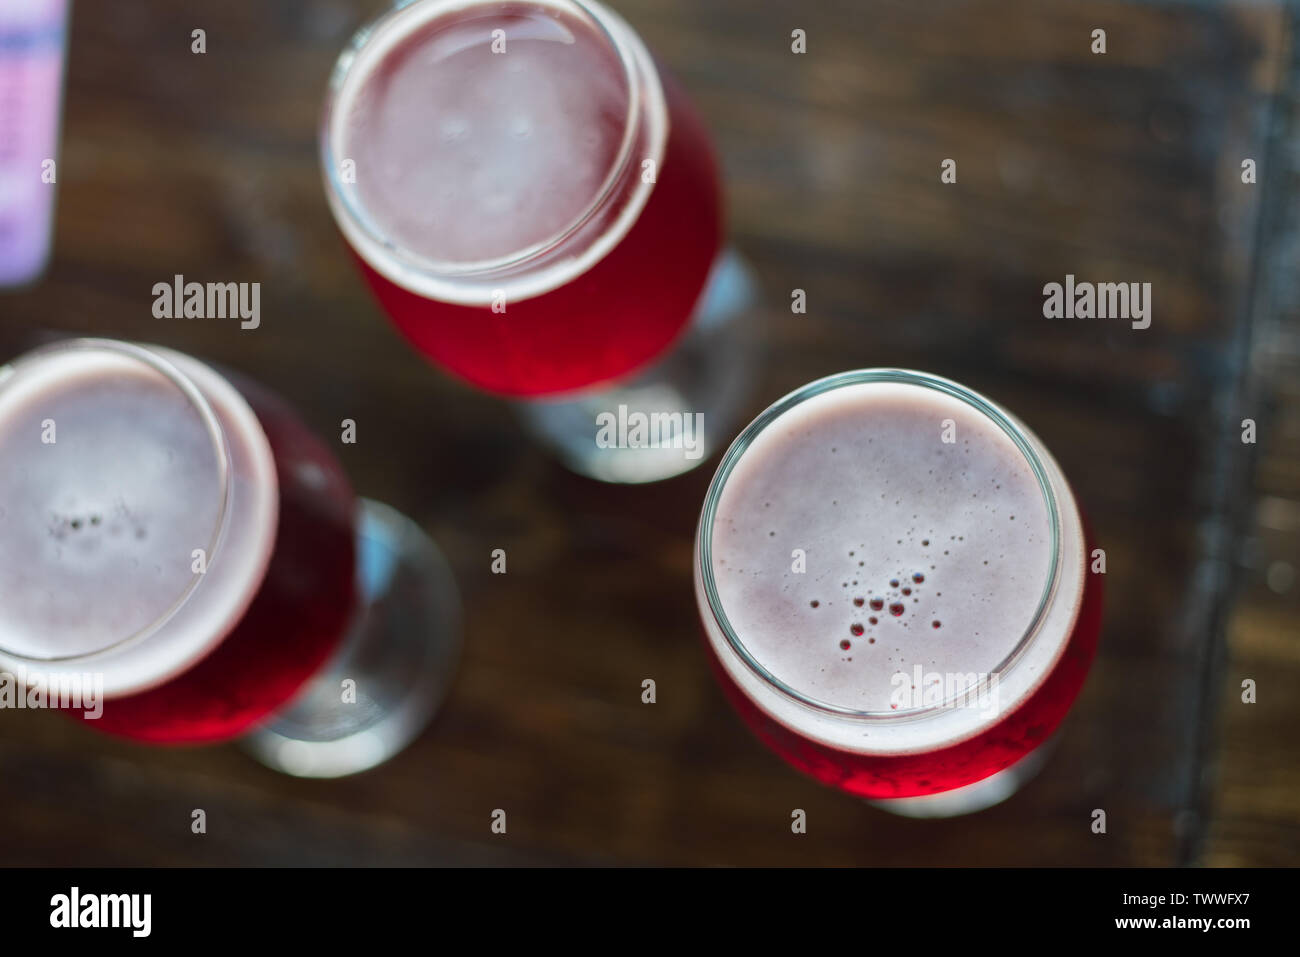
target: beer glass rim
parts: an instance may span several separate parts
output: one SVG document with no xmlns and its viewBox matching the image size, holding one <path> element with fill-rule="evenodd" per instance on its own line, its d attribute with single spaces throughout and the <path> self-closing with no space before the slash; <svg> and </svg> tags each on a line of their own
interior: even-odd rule
<svg viewBox="0 0 1300 957">
<path fill-rule="evenodd" d="M 365 209 L 353 184 L 346 182 L 340 172 L 343 156 L 338 155 L 346 111 L 340 106 L 354 68 L 365 54 L 378 61 L 413 32 L 451 12 L 486 13 L 508 5 L 484 0 L 413 0 L 396 6 L 356 32 L 338 58 L 330 76 L 319 131 L 319 150 L 329 206 L 351 247 L 368 265 L 398 285 L 442 300 L 471 302 L 488 301 L 481 292 L 471 295 L 457 286 L 523 273 L 582 230 L 619 193 L 632 165 L 646 107 L 666 115 L 659 78 L 638 36 L 614 12 L 592 0 L 531 0 L 527 5 L 567 13 L 582 20 L 613 53 L 628 94 L 619 148 L 595 194 L 574 219 L 553 235 L 499 257 L 462 262 L 429 258 L 399 245 Z M 372 64 L 363 61 L 359 83 Z M 638 189 L 648 197 L 649 190 L 638 184 Z M 383 43 L 376 53 L 371 45 Z"/>
<path fill-rule="evenodd" d="M 839 373 L 813 381 L 779 399 L 762 412 L 730 443 L 707 490 L 696 533 L 695 558 L 710 616 L 727 643 L 746 668 L 766 686 L 799 705 L 821 713 L 871 721 L 900 721 L 935 715 L 951 709 L 960 700 L 983 696 L 1016 665 L 1035 639 L 1050 610 L 1060 576 L 1062 538 L 1058 499 L 1045 465 L 1026 436 L 1024 429 L 987 398 L 949 379 L 919 371 L 894 368 L 872 368 Z M 1009 654 L 974 687 L 961 689 L 954 697 L 940 703 L 896 711 L 869 711 L 843 707 L 802 693 L 777 677 L 754 656 L 734 630 L 719 595 L 713 565 L 712 537 L 718 505 L 732 471 L 761 432 L 788 411 L 806 401 L 843 387 L 875 383 L 894 383 L 927 388 L 963 402 L 997 426 L 1008 437 L 1023 456 L 1037 482 L 1046 509 L 1050 530 L 1050 557 L 1041 594 L 1029 624 Z"/>
<path fill-rule="evenodd" d="M 232 459 L 225 430 L 209 402 L 192 379 L 164 356 L 147 346 L 113 339 L 84 337 L 60 341 L 37 347 L 0 366 L 0 394 L 16 382 L 22 372 L 40 363 L 60 356 L 79 353 L 110 353 L 141 363 L 162 376 L 179 391 L 198 416 L 211 442 L 217 473 L 217 515 L 204 552 L 209 565 L 215 560 L 224 542 L 230 523 L 233 492 Z M 68 655 L 36 656 L 13 651 L 0 644 L 0 654 L 19 662 L 64 665 L 93 659 L 140 643 L 163 628 L 187 602 L 203 579 L 202 574 L 194 574 L 175 600 L 150 623 L 97 649 Z"/>
</svg>

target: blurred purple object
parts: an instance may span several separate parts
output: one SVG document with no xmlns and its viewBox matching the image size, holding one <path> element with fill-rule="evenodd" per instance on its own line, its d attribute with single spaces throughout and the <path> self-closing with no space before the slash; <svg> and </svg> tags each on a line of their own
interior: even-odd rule
<svg viewBox="0 0 1300 957">
<path fill-rule="evenodd" d="M 61 91 L 65 60 L 69 0 L 0 0 L 0 287 L 24 285 L 38 278 L 49 258 L 56 187 Z"/>
</svg>

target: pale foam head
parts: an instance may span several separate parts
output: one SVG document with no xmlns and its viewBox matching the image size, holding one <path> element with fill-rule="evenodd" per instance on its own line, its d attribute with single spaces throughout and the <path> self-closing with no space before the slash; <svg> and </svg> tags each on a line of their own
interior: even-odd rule
<svg viewBox="0 0 1300 957">
<path fill-rule="evenodd" d="M 98 653 L 137 636 L 166 619 L 196 586 L 195 550 L 211 556 L 220 538 L 228 495 L 227 453 L 218 423 L 197 392 L 157 357 L 125 345 L 114 348 L 44 350 L 0 371 L 0 651 L 25 658 L 48 661 Z"/>
<path fill-rule="evenodd" d="M 490 4 L 471 0 L 430 0 L 392 11 L 358 36 L 337 63 L 326 105 L 321 145 L 328 199 L 341 230 L 365 262 L 397 284 L 438 300 L 468 304 L 490 303 L 496 287 L 508 287 L 512 299 L 530 298 L 563 284 L 598 262 L 627 232 L 640 214 L 655 180 L 641 177 L 641 164 L 661 162 L 667 134 L 667 112 L 656 68 L 639 37 L 622 19 L 599 3 L 551 0 Z M 538 265 L 529 260 L 581 232 L 582 244 Z M 618 197 L 621 207 L 605 221 L 595 214 L 608 197 Z"/>
<path fill-rule="evenodd" d="M 795 403 L 755 433 L 722 485 L 710 531 L 712 568 L 721 609 L 738 640 L 762 669 L 797 695 L 842 711 L 889 714 L 921 707 L 927 688 L 901 688 L 896 675 L 922 673 L 922 686 L 938 677 L 996 674 L 1034 624 L 1052 583 L 1056 544 L 1047 479 L 1006 427 L 965 399 L 925 383 L 883 380 L 844 385 Z"/>
<path fill-rule="evenodd" d="M 517 4 L 502 11 L 478 11 L 427 22 L 403 38 L 359 85 L 345 117 L 344 154 L 356 162 L 357 194 L 364 207 L 397 244 L 431 260 L 464 263 L 495 260 L 548 241 L 570 227 L 600 194 L 621 147 L 628 108 L 628 84 L 613 50 L 592 27 L 531 5 Z M 500 43 L 494 53 L 494 32 L 500 30 Z"/>
</svg>

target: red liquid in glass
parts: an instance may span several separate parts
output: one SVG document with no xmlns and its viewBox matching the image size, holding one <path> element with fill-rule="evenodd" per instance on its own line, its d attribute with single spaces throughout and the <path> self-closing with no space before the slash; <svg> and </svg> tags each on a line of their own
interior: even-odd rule
<svg viewBox="0 0 1300 957">
<path fill-rule="evenodd" d="M 213 651 L 178 676 L 145 692 L 106 700 L 100 718 L 89 721 L 79 709 L 64 712 L 98 731 L 155 744 L 199 744 L 235 738 L 286 704 L 326 662 L 347 631 L 355 600 L 354 495 L 338 461 L 302 424 L 286 403 L 253 382 L 225 373 L 253 409 L 270 442 L 278 477 L 280 508 L 274 551 L 263 583 L 241 621 Z"/>
<path fill-rule="evenodd" d="M 712 579 L 696 578 L 711 662 L 728 698 L 757 736 L 783 759 L 818 780 L 861 796 L 882 799 L 930 795 L 976 783 L 1018 761 L 1049 738 L 1080 691 L 1099 640 L 1102 579 L 1086 570 L 1090 536 L 1064 478 L 1033 436 L 954 383 L 915 373 L 869 369 L 814 384 L 761 419 L 723 463 L 702 519 L 698 566 L 712 568 Z M 861 597 L 877 615 L 861 616 Z M 844 590 L 859 583 L 866 596 Z"/>
<path fill-rule="evenodd" d="M 690 318 L 720 245 L 721 219 L 716 164 L 703 125 L 677 85 L 660 71 L 667 111 L 668 133 L 654 185 L 639 215 L 622 240 L 589 268 L 536 295 L 506 300 L 506 312 L 494 312 L 490 303 L 467 305 L 429 298 L 392 280 L 357 255 L 362 273 L 385 311 L 416 348 L 451 373 L 486 391 L 517 396 L 536 396 L 573 391 L 625 376 L 665 352 Z M 578 246 L 598 236 L 631 198 L 635 181 L 641 174 L 641 144 L 633 154 L 630 174 L 584 229 Z M 385 145 L 376 132 L 347 147 L 362 171 L 382 164 L 386 154 L 409 153 L 410 146 L 395 137 Z M 484 242 L 472 237 L 474 216 L 462 213 L 423 245 L 451 251 L 470 244 L 481 254 Z M 537 12 L 512 3 L 496 19 L 474 10 L 474 28 L 486 34 L 497 26 L 510 32 Z M 573 148 L 613 151 L 617 145 L 594 119 L 591 128 L 601 144 Z M 457 15 L 450 15 L 415 33 L 418 39 L 456 26 Z M 595 42 L 590 27 L 555 16 L 583 42 Z M 386 62 L 361 82 L 368 87 L 389 83 Z M 444 119 L 437 112 L 407 115 L 408 124 L 436 124 Z M 520 221 L 520 238 L 533 239 L 538 232 L 535 223 Z M 538 126 L 555 121 L 539 111 L 529 121 Z M 614 70 L 618 60 L 595 60 L 596 68 Z M 422 197 L 414 190 L 404 199 L 418 209 Z M 540 180 L 528 188 L 545 191 L 549 184 Z M 367 210 L 383 226 L 381 209 Z M 576 255 L 580 249 L 560 249 L 560 256 Z M 520 152 L 519 164 L 527 164 L 527 152 Z M 499 284 L 509 291 L 511 276 Z M 447 237 L 458 228 L 465 234 Z"/>
</svg>

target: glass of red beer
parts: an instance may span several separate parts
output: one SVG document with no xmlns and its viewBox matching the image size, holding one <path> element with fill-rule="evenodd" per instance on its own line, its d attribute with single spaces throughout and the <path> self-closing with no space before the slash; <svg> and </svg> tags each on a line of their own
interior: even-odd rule
<svg viewBox="0 0 1300 957">
<path fill-rule="evenodd" d="M 337 776 L 370 768 L 400 750 L 423 728 L 450 679 L 459 641 L 457 596 L 447 568 L 431 542 L 391 509 L 356 497 L 338 461 L 282 400 L 252 382 L 169 349 L 85 338 L 48 345 L 0 367 L 0 671 L 30 706 L 58 708 L 100 731 L 149 744 L 208 744 L 242 737 L 265 764 L 301 776 Z"/>
<path fill-rule="evenodd" d="M 955 382 L 919 372 L 873 368 L 819 379 L 776 402 L 745 429 L 726 452 L 706 496 L 697 532 L 694 584 L 712 664 L 725 693 L 754 733 L 784 760 L 814 778 L 907 816 L 944 816 L 975 811 L 1005 799 L 1043 763 L 1052 736 L 1082 687 L 1098 641 L 1102 598 L 1101 575 L 1090 572 L 1091 546 L 1086 524 L 1065 476 L 1039 439 L 1005 409 Z"/>
<path fill-rule="evenodd" d="M 648 481 L 687 470 L 703 458 L 700 436 L 682 434 L 684 413 L 704 412 L 711 428 L 736 407 L 744 371 L 737 349 L 718 349 L 719 339 L 752 298 L 752 283 L 735 256 L 721 256 L 722 216 L 716 162 L 704 127 L 687 99 L 623 19 L 595 0 L 496 2 L 418 0 L 390 12 L 357 34 L 334 68 L 324 108 L 320 145 L 327 196 L 337 223 L 376 299 L 407 339 L 437 365 L 479 389 L 523 400 L 526 420 L 577 471 L 612 481 Z M 598 441 L 595 417 L 632 412 L 677 414 L 675 430 L 653 449 Z"/>
</svg>

